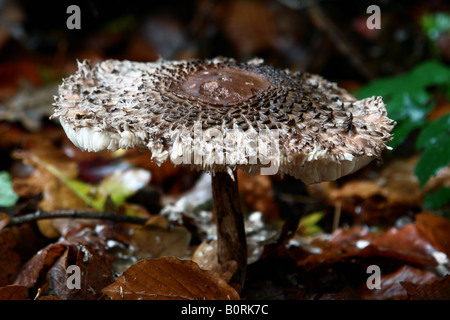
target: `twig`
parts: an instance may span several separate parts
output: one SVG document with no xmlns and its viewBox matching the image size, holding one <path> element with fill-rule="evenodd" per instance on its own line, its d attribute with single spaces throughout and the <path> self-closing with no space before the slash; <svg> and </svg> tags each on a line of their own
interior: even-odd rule
<svg viewBox="0 0 450 320">
<path fill-rule="evenodd" d="M 78 218 L 89 219 L 101 219 L 115 221 L 113 222 L 130 223 L 144 225 L 148 219 L 146 218 L 129 216 L 123 215 L 119 215 L 114 213 L 102 212 L 79 211 L 73 210 L 67 211 L 53 211 L 55 212 L 40 211 L 15 217 L 11 217 L 10 221 L 7 226 L 15 225 L 19 225 L 24 223 L 29 222 L 45 219 L 67 218 L 74 219 Z"/>
</svg>

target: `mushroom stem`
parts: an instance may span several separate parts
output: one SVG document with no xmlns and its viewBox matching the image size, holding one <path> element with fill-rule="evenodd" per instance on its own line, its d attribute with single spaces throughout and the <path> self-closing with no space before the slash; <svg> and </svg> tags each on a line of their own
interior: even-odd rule
<svg viewBox="0 0 450 320">
<path fill-rule="evenodd" d="M 216 172 L 212 177 L 212 192 L 214 204 L 214 209 L 217 225 L 218 247 L 218 260 L 221 265 L 229 261 L 235 260 L 237 263 L 237 269 L 231 281 L 242 286 L 244 282 L 247 263 L 247 247 L 243 216 L 240 204 L 236 172 L 233 172 L 234 178 L 234 182 L 228 173 Z"/>
</svg>

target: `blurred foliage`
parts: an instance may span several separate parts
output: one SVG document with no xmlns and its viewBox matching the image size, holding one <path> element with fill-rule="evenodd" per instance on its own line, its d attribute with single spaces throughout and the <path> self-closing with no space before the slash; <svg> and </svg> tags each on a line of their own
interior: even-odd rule
<svg viewBox="0 0 450 320">
<path fill-rule="evenodd" d="M 119 207 L 126 204 L 126 199 L 134 194 L 138 190 L 144 187 L 149 181 L 151 176 L 148 171 L 141 169 L 118 170 L 105 178 L 97 185 L 88 183 L 75 179 L 71 179 L 63 172 L 51 164 L 42 159 L 32 156 L 36 161 L 52 174 L 63 182 L 67 186 L 90 207 L 100 211 L 105 211 L 109 201 L 111 201 L 115 208 Z"/>
<path fill-rule="evenodd" d="M 439 57 L 440 54 L 437 42 L 441 36 L 450 33 L 450 14 L 443 12 L 439 12 L 434 14 L 426 14 L 422 16 L 421 21 L 421 25 L 424 31 L 430 42 L 430 48 L 432 53 L 435 57 Z"/>
<path fill-rule="evenodd" d="M 324 216 L 324 212 L 320 211 L 318 212 L 314 212 L 304 216 L 300 219 L 298 227 L 298 232 L 303 235 L 308 236 L 312 236 L 323 231 L 323 229 L 319 226 L 319 222 L 321 221 Z"/>
<path fill-rule="evenodd" d="M 439 98 L 443 95 L 450 96 L 450 68 L 439 61 L 425 61 L 409 72 L 403 74 L 374 81 L 357 91 L 356 95 L 361 98 L 374 95 L 382 96 L 387 106 L 388 114 L 397 124 L 393 131 L 394 139 L 390 144 L 394 149 L 410 137 L 414 131 L 419 130 L 420 134 L 416 143 L 416 148 L 423 151 L 420 159 L 415 169 L 415 173 L 422 187 L 443 168 L 450 164 L 450 114 L 434 121 L 430 121 L 426 118 L 436 105 Z M 433 208 L 448 203 L 450 199 L 450 188 L 443 188 L 436 193 L 428 196 L 425 202 L 427 206 Z"/>
<path fill-rule="evenodd" d="M 15 205 L 19 197 L 18 196 L 14 191 L 12 187 L 12 183 L 11 178 L 9 173 L 5 171 L 1 171 L 0 174 L 0 207 L 9 207 Z"/>
</svg>

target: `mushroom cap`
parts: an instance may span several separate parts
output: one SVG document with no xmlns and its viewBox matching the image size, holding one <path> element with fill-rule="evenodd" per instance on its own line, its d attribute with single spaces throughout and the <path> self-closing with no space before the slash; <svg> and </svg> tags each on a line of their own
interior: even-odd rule
<svg viewBox="0 0 450 320">
<path fill-rule="evenodd" d="M 106 60 L 92 67 L 88 61 L 78 62 L 78 71 L 63 81 L 55 98 L 55 111 L 51 118 L 58 118 L 71 141 L 82 150 L 93 151 L 136 148 L 151 151 L 153 161 L 161 163 L 167 160 L 208 172 L 230 172 L 239 168 L 248 173 L 288 174 L 308 184 L 334 180 L 354 172 L 375 159 L 379 159 L 391 136 L 393 122 L 389 119 L 381 96 L 358 100 L 345 90 L 319 76 L 300 71 L 292 72 L 265 65 L 258 58 L 243 64 L 227 58 L 216 58 L 208 60 L 173 61 L 161 60 L 151 63 L 111 60 Z"/>
</svg>

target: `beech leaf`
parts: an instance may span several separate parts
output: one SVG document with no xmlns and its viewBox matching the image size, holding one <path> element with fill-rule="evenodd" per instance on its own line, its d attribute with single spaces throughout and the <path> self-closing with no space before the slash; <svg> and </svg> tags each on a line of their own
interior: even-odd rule
<svg viewBox="0 0 450 320">
<path fill-rule="evenodd" d="M 183 260 L 173 257 L 162 257 L 164 258 L 145 259 L 140 261 L 129 268 L 112 284 L 103 289 L 103 292 L 113 300 L 238 300 L 240 295 L 229 285 L 211 271 L 203 270 L 194 262 L 190 260 Z"/>
</svg>

